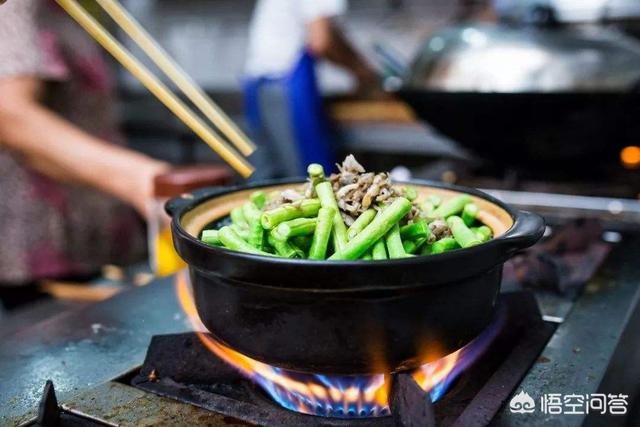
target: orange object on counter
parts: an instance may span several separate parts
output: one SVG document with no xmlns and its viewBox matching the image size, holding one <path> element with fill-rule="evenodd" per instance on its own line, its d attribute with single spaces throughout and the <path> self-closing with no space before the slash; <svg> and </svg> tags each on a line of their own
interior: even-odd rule
<svg viewBox="0 0 640 427">
<path fill-rule="evenodd" d="M 640 146 L 627 146 L 621 150 L 620 155 L 620 159 L 623 166 L 628 169 L 636 169 L 640 168 Z"/>
<path fill-rule="evenodd" d="M 166 276 L 174 273 L 186 267 L 186 265 L 175 251 L 172 241 L 172 235 L 170 227 L 166 227 L 159 233 L 155 240 L 155 265 L 154 272 L 159 276 Z"/>
</svg>

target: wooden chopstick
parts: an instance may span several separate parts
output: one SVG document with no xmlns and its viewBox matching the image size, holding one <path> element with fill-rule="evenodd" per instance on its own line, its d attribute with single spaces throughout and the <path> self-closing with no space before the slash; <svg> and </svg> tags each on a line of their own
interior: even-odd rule
<svg viewBox="0 0 640 427">
<path fill-rule="evenodd" d="M 247 156 L 255 151 L 255 146 L 249 139 L 213 101 L 187 74 L 182 68 L 171 59 L 167 53 L 138 22 L 135 18 L 128 13 L 118 0 L 95 0 L 119 26 L 175 84 L 212 123 L 236 146 L 241 153 Z"/>
<path fill-rule="evenodd" d="M 125 48 L 75 0 L 55 0 L 59 5 L 75 20 L 104 48 L 124 67 L 130 72 L 153 94 L 186 125 L 215 151 L 231 166 L 245 178 L 251 175 L 254 169 L 243 157 L 223 140 L 217 136 L 211 128 L 207 125 L 186 105 L 178 98 L 156 77 Z"/>
</svg>

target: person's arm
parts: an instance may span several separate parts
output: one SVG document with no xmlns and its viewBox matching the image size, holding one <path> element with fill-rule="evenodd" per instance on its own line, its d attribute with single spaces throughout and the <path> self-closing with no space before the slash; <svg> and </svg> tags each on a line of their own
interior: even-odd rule
<svg viewBox="0 0 640 427">
<path fill-rule="evenodd" d="M 153 176 L 167 169 L 167 165 L 138 153 L 107 143 L 86 133 L 48 109 L 39 102 L 39 93 L 43 86 L 38 79 L 29 77 L 9 77 L 0 79 L 0 144 L 20 154 L 31 167 L 45 174 L 60 180 L 91 186 L 114 196 L 128 203 L 144 214 L 146 202 L 152 195 Z"/>
<path fill-rule="evenodd" d="M 314 56 L 325 59 L 347 69 L 353 73 L 358 80 L 361 87 L 367 88 L 378 85 L 378 77 L 376 73 L 362 56 L 356 51 L 338 26 L 336 25 L 331 17 L 320 17 L 307 22 L 307 47 Z"/>
</svg>

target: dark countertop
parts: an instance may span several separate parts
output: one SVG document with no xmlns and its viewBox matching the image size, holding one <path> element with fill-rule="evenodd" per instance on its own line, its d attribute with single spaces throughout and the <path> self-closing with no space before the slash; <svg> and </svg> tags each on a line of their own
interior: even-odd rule
<svg viewBox="0 0 640 427">
<path fill-rule="evenodd" d="M 586 418 L 585 414 L 557 416 L 542 413 L 539 406 L 542 394 L 559 393 L 563 395 L 578 394 L 584 395 L 599 392 L 599 387 L 608 370 L 621 368 L 611 365 L 614 352 L 626 344 L 619 340 L 635 311 L 640 310 L 640 264 L 637 259 L 640 252 L 640 238 L 625 238 L 611 253 L 603 266 L 587 285 L 583 295 L 576 301 L 564 322 L 560 325 L 542 353 L 539 362 L 535 364 L 513 394 L 517 394 L 522 390 L 529 393 L 536 402 L 536 412 L 529 414 L 511 413 L 505 406 L 491 424 L 498 426 L 558 426 L 569 427 L 582 425 Z M 637 351 L 638 342 L 634 342 L 633 347 L 622 348 L 624 352 Z M 598 418 L 596 424 L 601 425 L 609 425 L 608 418 Z M 638 379 L 630 376 L 626 380 L 635 388 Z M 629 387 L 619 384 L 617 394 Z M 632 405 L 634 396 L 630 396 L 628 405 Z"/>
<path fill-rule="evenodd" d="M 33 418 L 46 380 L 53 379 L 59 399 L 63 400 L 76 392 L 108 381 L 136 367 L 143 361 L 151 335 L 181 332 L 189 330 L 182 311 L 176 300 L 173 277 L 156 281 L 149 285 L 119 294 L 111 299 L 73 312 L 61 314 L 5 337 L 0 345 L 0 425 L 19 425 Z"/>
</svg>

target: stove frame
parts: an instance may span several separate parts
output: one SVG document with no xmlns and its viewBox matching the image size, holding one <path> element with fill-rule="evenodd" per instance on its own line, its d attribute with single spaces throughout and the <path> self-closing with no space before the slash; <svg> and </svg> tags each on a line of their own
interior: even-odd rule
<svg viewBox="0 0 640 427">
<path fill-rule="evenodd" d="M 119 399 L 120 388 L 132 386 L 145 392 L 145 400 L 152 401 L 170 399 L 174 405 L 178 402 L 204 409 L 213 413 L 258 426 L 289 427 L 304 425 L 311 427 L 322 427 L 360 426 L 364 427 L 425 426 L 484 426 L 494 417 L 535 361 L 556 328 L 554 324 L 543 321 L 533 295 L 527 292 L 519 292 L 500 296 L 496 315 L 499 329 L 496 335 L 487 345 L 487 349 L 453 385 L 451 390 L 440 400 L 432 405 L 428 396 L 415 382 L 409 373 L 393 374 L 390 398 L 391 416 L 372 418 L 334 418 L 307 415 L 287 410 L 271 400 L 254 384 L 207 350 L 194 333 L 153 336 L 144 364 L 134 376 L 126 375 L 117 381 L 118 394 L 113 393 L 113 388 L 101 388 L 63 403 L 61 417 L 75 416 L 78 423 L 95 420 L 106 422 L 115 420 L 109 414 L 116 404 L 107 405 L 108 411 L 95 410 L 96 401 L 105 402 Z M 52 389 L 49 383 L 42 402 L 50 402 Z M 202 415 L 198 410 L 191 421 L 195 424 Z M 122 411 L 118 411 L 118 416 L 126 416 Z"/>
</svg>

